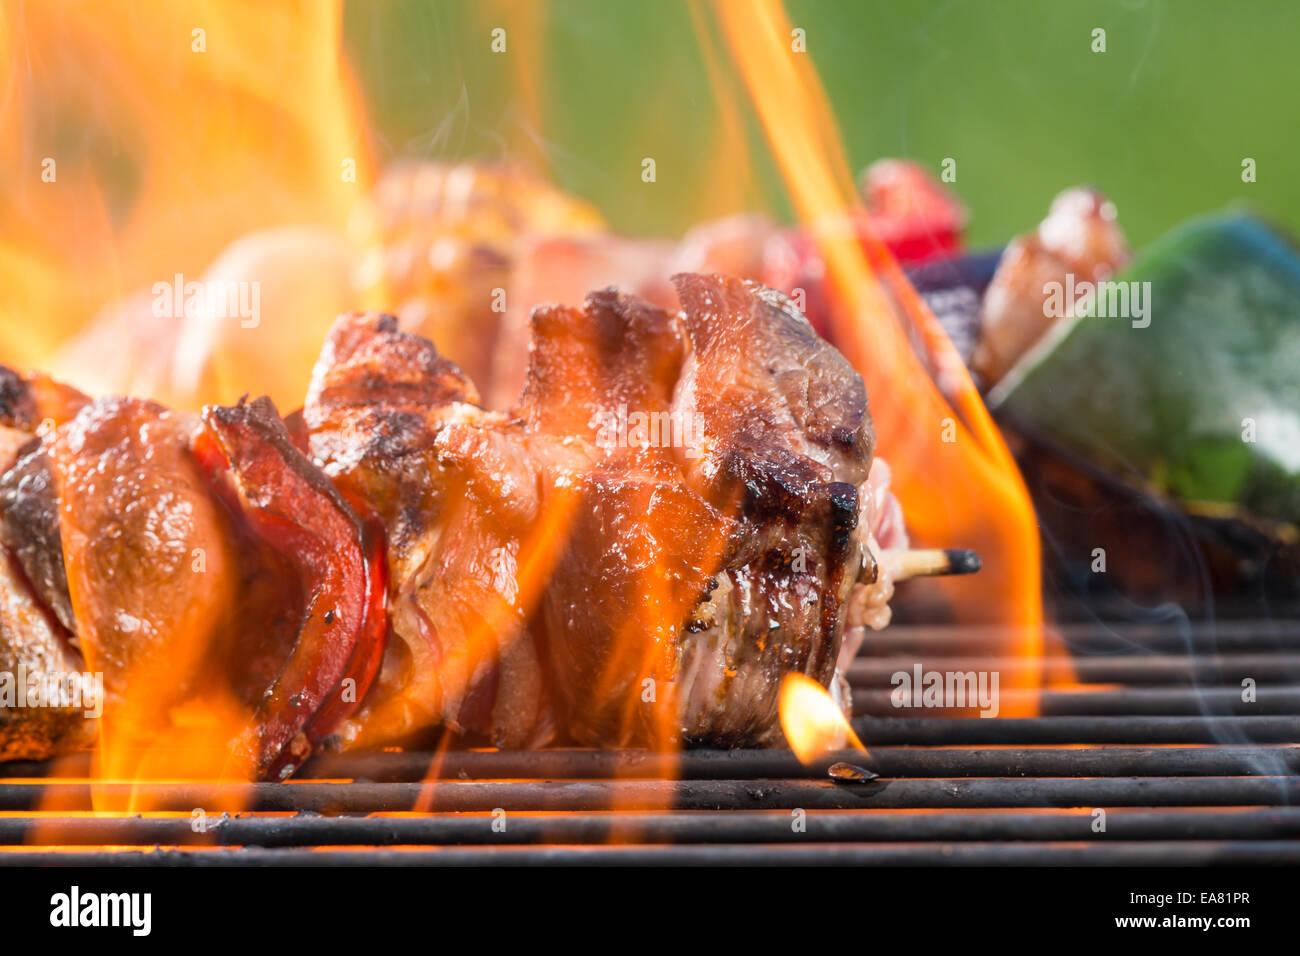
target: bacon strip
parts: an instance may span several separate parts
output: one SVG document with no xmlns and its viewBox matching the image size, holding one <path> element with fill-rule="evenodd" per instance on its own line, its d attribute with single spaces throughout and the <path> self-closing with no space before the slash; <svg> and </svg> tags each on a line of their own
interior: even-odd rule
<svg viewBox="0 0 1300 956">
<path fill-rule="evenodd" d="M 303 621 L 294 647 L 278 677 L 269 688 L 255 715 L 256 765 L 260 777 L 283 780 L 292 774 L 330 733 L 357 708 L 378 671 L 387 634 L 386 571 L 382 536 L 295 446 L 270 399 L 265 397 L 231 406 L 205 406 L 202 429 L 194 441 L 194 451 L 211 486 L 246 517 L 253 531 L 297 570 L 305 598 Z"/>
</svg>

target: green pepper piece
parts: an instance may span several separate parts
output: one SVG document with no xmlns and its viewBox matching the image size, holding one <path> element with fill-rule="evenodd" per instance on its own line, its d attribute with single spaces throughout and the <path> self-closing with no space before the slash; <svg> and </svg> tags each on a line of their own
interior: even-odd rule
<svg viewBox="0 0 1300 956">
<path fill-rule="evenodd" d="M 1250 214 L 1235 212 L 1192 220 L 1160 238 L 1113 279 L 1118 282 L 1150 283 L 1145 301 L 1149 319 L 1112 316 L 1100 297 L 1079 319 L 1066 319 L 989 395 L 990 405 L 1007 424 L 1058 441 L 1124 479 L 1152 487 L 1183 503 L 1237 506 L 1257 516 L 1290 522 L 1300 521 L 1300 256 L 1282 236 Z"/>
</svg>

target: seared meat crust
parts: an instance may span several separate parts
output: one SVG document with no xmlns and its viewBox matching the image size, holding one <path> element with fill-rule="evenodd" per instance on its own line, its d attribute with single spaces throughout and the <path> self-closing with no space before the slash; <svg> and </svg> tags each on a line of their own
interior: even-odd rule
<svg viewBox="0 0 1300 956">
<path fill-rule="evenodd" d="M 94 740 L 98 722 L 87 717 L 97 709 L 90 697 L 91 685 L 81 683 L 84 665 L 80 654 L 69 644 L 67 634 L 34 597 L 10 552 L 0 547 L 0 672 L 15 683 L 7 689 L 0 686 L 0 761 L 19 759 L 40 759 L 81 749 Z M 53 680 L 69 691 L 80 685 L 81 706 L 18 706 L 17 683 L 21 676 L 27 683 L 45 687 Z M 12 700 L 4 699 L 8 693 L 14 695 Z"/>
<path fill-rule="evenodd" d="M 385 524 L 388 537 L 389 603 L 393 633 L 374 691 L 345 732 L 346 742 L 358 745 L 392 740 L 437 724 L 484 734 L 500 746 L 520 746 L 549 736 L 541 703 L 545 686 L 535 649 L 526 632 L 528 594 L 521 593 L 517 575 L 529 528 L 536 516 L 536 484 L 519 425 L 478 408 L 475 387 L 426 340 L 399 331 L 392 316 L 358 314 L 341 317 L 333 328 L 314 374 L 303 415 L 312 456 L 339 486 L 363 499 Z"/>
<path fill-rule="evenodd" d="M 684 311 L 679 317 L 610 291 L 590 296 L 582 310 L 548 307 L 534 311 L 530 372 L 517 412 L 528 428 L 541 482 L 543 511 L 571 509 L 568 538 L 542 605 L 546 639 L 570 734 L 582 743 L 603 744 L 688 739 L 719 745 L 754 745 L 779 736 L 776 708 L 781 679 L 794 670 L 827 684 L 834 672 L 850 589 L 873 559 L 857 529 L 861 495 L 870 467 L 873 438 L 861 379 L 784 298 L 756 284 L 716 277 L 678 276 L 675 281 Z M 660 430 L 602 442 L 600 426 L 639 414 Z"/>
<path fill-rule="evenodd" d="M 34 434 L 42 423 L 53 429 L 72 419 L 91 399 L 76 390 L 41 375 L 22 376 L 0 365 L 0 427 L 4 429 L 5 451 L 0 479 L 0 543 L 10 549 L 39 598 L 53 611 L 62 627 L 75 636 L 76 626 L 72 613 L 63 558 L 57 506 L 57 493 L 45 442 L 53 437 L 47 429 L 44 441 Z"/>
<path fill-rule="evenodd" d="M 106 398 L 89 404 L 55 434 L 48 450 L 59 493 L 59 510 L 69 594 L 88 670 L 103 672 L 108 707 L 129 706 L 134 720 L 164 714 L 168 707 L 184 699 L 202 677 L 200 667 L 213 640 L 228 623 L 238 587 L 233 532 L 228 515 L 209 494 L 188 448 L 197 420 L 145 400 Z"/>
<path fill-rule="evenodd" d="M 706 591 L 728 532 L 726 519 L 687 484 L 678 463 L 673 437 L 691 438 L 671 421 L 672 394 L 685 356 L 686 337 L 677 318 L 640 300 L 607 291 L 588 296 L 583 308 L 545 307 L 534 310 L 529 371 L 517 413 L 529 432 L 529 450 L 538 470 L 542 510 L 564 527 L 564 543 L 543 600 L 541 619 L 564 729 L 581 743 L 623 744 L 677 736 L 675 708 L 678 637 L 692 607 Z M 645 434 L 625 425 L 643 421 Z"/>
<path fill-rule="evenodd" d="M 57 489 L 45 445 L 34 438 L 32 443 L 13 466 L 0 477 L 0 541 L 11 551 L 42 601 L 52 610 L 61 625 L 71 633 L 77 632 L 68 590 L 59 522 Z"/>
</svg>

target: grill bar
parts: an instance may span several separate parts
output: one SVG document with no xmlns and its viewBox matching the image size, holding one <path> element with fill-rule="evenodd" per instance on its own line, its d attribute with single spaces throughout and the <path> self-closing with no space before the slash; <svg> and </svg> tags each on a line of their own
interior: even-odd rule
<svg viewBox="0 0 1300 956">
<path fill-rule="evenodd" d="M 910 675 L 918 663 L 926 670 L 964 672 L 996 671 L 1004 683 L 1021 676 L 1040 674 L 1048 683 L 1075 680 L 1087 683 L 1166 684 L 1238 684 L 1247 677 L 1261 683 L 1293 684 L 1300 681 L 1300 654 L 1255 654 L 1203 656 L 1193 657 L 1133 655 L 1086 658 L 1047 657 L 1038 662 L 1004 658 L 988 658 L 923 656 L 915 653 L 907 656 L 859 659 L 850 666 L 847 676 L 852 687 L 871 687 L 890 686 L 891 676 L 900 671 Z"/>
<path fill-rule="evenodd" d="M 971 719 L 967 718 L 890 718 L 858 717 L 854 722 L 855 732 L 869 745 L 1072 744 L 1128 744 L 1138 740 L 1153 744 L 1178 743 L 1278 743 L 1295 741 L 1300 732 L 1296 717 L 1179 717 L 1163 716 L 1139 717 L 1085 716 L 1069 717 Z"/>
<path fill-rule="evenodd" d="M 204 832 L 194 832 L 191 817 L 92 817 L 0 818 L 0 844 L 19 845 L 37 839 L 66 846 L 222 845 L 270 847 L 396 845 L 602 844 L 635 838 L 640 843 L 707 844 L 711 843 L 900 842 L 931 840 L 970 842 L 1001 840 L 1092 840 L 1098 838 L 1090 810 L 1072 809 L 921 812 L 899 816 L 888 811 L 829 811 L 806 818 L 806 829 L 795 832 L 789 811 L 750 810 L 723 815 L 702 812 L 666 813 L 595 813 L 582 816 L 513 814 L 504 833 L 495 831 L 491 814 L 435 814 L 406 817 L 224 816 L 212 819 Z M 1201 808 L 1158 811 L 1142 808 L 1115 808 L 1107 811 L 1105 840 L 1195 840 L 1300 838 L 1300 807 L 1244 809 L 1232 814 Z"/>
<path fill-rule="evenodd" d="M 549 810 L 600 811 L 615 806 L 626 809 L 852 809 L 874 807 L 890 809 L 948 808 L 1160 806 L 1284 806 L 1300 802 L 1300 776 L 1158 777 L 1109 776 L 1056 778 L 942 777 L 874 781 L 867 784 L 841 784 L 818 780 L 576 781 L 440 781 L 436 783 L 323 783 L 212 785 L 185 783 L 95 784 L 99 804 L 92 804 L 92 786 L 82 783 L 0 784 L 0 811 L 31 812 L 46 807 L 148 808 L 152 810 L 188 813 L 193 809 L 232 807 L 265 812 L 363 813 L 420 810 L 433 811 Z"/>
<path fill-rule="evenodd" d="M 438 767 L 438 778 L 564 777 L 571 780 L 613 777 L 650 779 L 823 778 L 830 763 L 840 759 L 849 760 L 890 778 L 950 776 L 1092 776 L 1108 773 L 1173 776 L 1300 772 L 1300 745 L 1266 747 L 1240 746 L 1179 748 L 1111 747 L 1100 749 L 1017 748 L 973 749 L 872 747 L 869 756 L 846 751 L 805 767 L 788 751 L 690 751 L 680 755 L 662 755 L 636 751 L 558 750 L 554 751 L 450 753 L 439 758 L 417 753 L 378 755 L 367 761 L 349 761 L 337 769 L 372 779 L 417 779 L 428 776 L 432 767 Z M 310 768 L 316 775 L 333 776 L 328 760 Z"/>
<path fill-rule="evenodd" d="M 1222 715 L 1259 716 L 1300 715 L 1300 685 L 1258 686 L 1255 701 L 1245 701 L 1240 687 L 1220 687 L 1189 689 L 1174 687 L 1160 687 L 1076 690 L 1047 690 L 1040 693 L 1002 690 L 1000 694 L 1001 707 L 1037 705 L 1042 716 L 1091 716 Z M 889 691 L 854 689 L 853 703 L 856 716 L 915 716 L 919 714 L 945 715 L 945 711 L 893 706 Z"/>
<path fill-rule="evenodd" d="M 1109 624 L 1099 621 L 1061 624 L 1054 628 L 1058 642 L 1074 655 L 1131 654 L 1165 654 L 1181 656 L 1192 654 L 1237 654 L 1279 651 L 1300 654 L 1300 631 L 1293 620 L 1225 620 L 1211 624 L 1180 621 L 1143 624 Z M 863 653 L 867 656 L 985 656 L 1005 638 L 1005 632 L 996 626 L 923 626 L 895 625 L 873 635 Z"/>
<path fill-rule="evenodd" d="M 1220 841 L 1173 841 L 997 843 L 872 843 L 784 845 L 744 844 L 711 846 L 451 847 L 438 849 L 395 847 L 376 849 L 241 849 L 236 851 L 163 849 L 152 851 L 35 853 L 0 854 L 0 863 L 19 866 L 58 865 L 83 867 L 185 865 L 224 866 L 299 866 L 312 865 L 387 866 L 623 866 L 646 865 L 822 866 L 829 865 L 884 866 L 964 865 L 975 866 L 1021 866 L 1051 864 L 1061 866 L 1292 866 L 1300 855 L 1300 840 Z"/>
<path fill-rule="evenodd" d="M 575 750 L 450 752 L 441 756 L 419 753 L 382 754 L 340 762 L 336 768 L 324 760 L 308 768 L 317 776 L 327 778 L 349 776 L 380 780 L 418 781 L 434 775 L 444 781 L 450 778 L 488 779 L 560 777 L 571 780 L 603 778 L 713 780 L 770 778 L 824 778 L 830 763 L 847 759 L 889 778 L 963 776 L 1095 776 L 1103 774 L 1173 776 L 1264 774 L 1284 775 L 1300 772 L 1300 744 L 1273 746 L 1126 747 L 1070 748 L 1044 747 L 956 748 L 910 748 L 872 747 L 869 755 L 852 752 L 837 753 L 804 767 L 792 753 L 782 750 L 689 751 L 679 755 L 634 751 Z M 33 786 L 25 783 L 0 783 L 0 809 L 10 789 Z M 56 778 L 35 786 L 61 787 Z M 139 788 L 156 786 L 142 781 Z"/>
<path fill-rule="evenodd" d="M 1126 744 L 1138 739 L 1151 744 L 1251 744 L 1292 743 L 1300 734 L 1296 717 L 1082 716 L 1027 718 L 858 717 L 853 722 L 855 732 L 874 750 L 887 746 L 912 745 L 926 746 L 1092 744 Z M 438 756 L 424 752 L 349 754 L 315 759 L 304 768 L 303 778 L 393 780 L 424 779 L 436 767 L 440 775 L 454 777 L 493 761 L 496 769 L 487 776 L 506 776 L 501 770 L 511 758 L 451 752 Z M 745 753 L 696 751 L 686 755 L 683 771 L 706 776 L 705 767 L 716 766 L 723 774 L 728 765 L 771 776 L 783 773 L 822 776 L 822 764 L 807 771 L 787 756 L 775 751 Z M 74 778 L 90 777 L 92 764 L 89 754 L 80 754 L 54 763 L 18 761 L 0 765 L 0 782 L 7 778 L 35 778 L 50 775 Z M 581 759 L 585 776 L 607 776 L 650 761 L 645 753 L 601 751 Z M 563 776 L 571 767 L 572 751 L 546 750 L 527 756 L 528 765 L 513 763 L 511 775 Z"/>
</svg>

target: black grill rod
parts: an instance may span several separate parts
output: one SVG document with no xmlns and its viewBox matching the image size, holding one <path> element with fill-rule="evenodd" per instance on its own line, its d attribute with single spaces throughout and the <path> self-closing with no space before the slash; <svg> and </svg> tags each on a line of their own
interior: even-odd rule
<svg viewBox="0 0 1300 956">
<path fill-rule="evenodd" d="M 1096 817 L 1087 809 L 914 812 L 902 813 L 887 810 L 823 811 L 806 814 L 796 829 L 791 811 L 765 811 L 544 815 L 518 813 L 500 818 L 489 813 L 428 815 L 413 817 L 215 816 L 197 833 L 190 817 L 46 818 L 18 817 L 0 818 L 0 847 L 45 843 L 63 846 L 161 846 L 202 845 L 267 847 L 445 845 L 663 843 L 755 843 L 1043 840 L 1269 840 L 1300 837 L 1300 807 L 1215 810 L 1201 808 L 1161 810 L 1114 808 L 1107 811 L 1104 834 L 1094 829 Z"/>
<path fill-rule="evenodd" d="M 1000 712 L 1005 713 L 1016 707 L 1036 708 L 1041 716 L 1202 716 L 1269 716 L 1300 715 L 1300 684 L 1277 685 L 1259 684 L 1255 689 L 1253 700 L 1243 700 L 1243 689 L 1238 687 L 1220 687 L 1197 689 L 1174 687 L 1119 688 L 1082 691 L 1045 690 L 1041 692 L 1000 689 L 999 698 Z M 891 690 L 855 688 L 851 697 L 855 716 L 898 717 L 939 717 L 960 715 L 940 708 L 895 706 Z"/>
<path fill-rule="evenodd" d="M 1228 654 L 1262 652 L 1300 652 L 1300 624 L 1296 621 L 1270 621 L 1246 619 L 1238 621 L 1223 620 L 1211 626 L 1195 626 L 1185 632 L 1171 625 L 1109 625 L 1095 622 L 1054 625 L 1061 643 L 1074 654 L 1120 654 L 1143 653 L 1185 656 L 1189 654 Z M 989 654 L 1008 647 L 1018 636 L 996 626 L 908 625 L 894 624 L 872 636 L 862 647 L 859 660 L 889 655 L 974 655 Z"/>
<path fill-rule="evenodd" d="M 453 751 L 438 757 L 422 752 L 379 753 L 319 759 L 306 766 L 301 779 L 337 780 L 352 779 L 418 784 L 436 769 L 438 781 L 532 779 L 748 780 L 781 778 L 824 779 L 830 764 L 846 759 L 890 778 L 966 776 L 1132 776 L 1283 775 L 1300 773 L 1300 744 L 1268 746 L 1070 747 L 901 747 L 871 746 L 869 754 L 840 750 L 804 766 L 789 750 L 695 750 L 672 755 L 639 750 L 554 749 L 530 751 Z M 141 787 L 160 785 L 143 780 Z M 64 778 L 48 778 L 51 785 Z M 292 781 L 283 786 L 301 786 Z"/>
<path fill-rule="evenodd" d="M 1110 716 L 1023 718 L 900 718 L 860 717 L 853 720 L 854 730 L 866 745 L 1030 745 L 1039 744 L 1300 743 L 1300 721 L 1296 717 Z"/>
<path fill-rule="evenodd" d="M 886 657 L 858 658 L 851 663 L 846 675 L 852 687 L 865 689 L 895 686 L 895 675 L 901 672 L 914 679 L 915 667 L 919 665 L 923 672 L 997 673 L 1004 688 L 1013 678 L 1038 675 L 1047 683 L 1070 681 L 1132 685 L 1201 684 L 1239 685 L 1243 679 L 1250 678 L 1256 682 L 1282 685 L 1300 683 L 1300 654 L 1258 654 L 1227 656 L 1164 656 L 1048 657 L 1037 659 L 927 655 L 914 651 L 909 654 Z"/>
<path fill-rule="evenodd" d="M 349 779 L 417 783 L 435 773 L 438 780 L 578 779 L 741 780 L 780 778 L 824 779 L 830 764 L 844 759 L 891 778 L 966 776 L 1138 776 L 1283 775 L 1300 773 L 1300 744 L 1264 746 L 1074 747 L 871 747 L 868 755 L 849 750 L 829 754 L 805 766 L 789 750 L 696 750 L 670 755 L 642 750 L 551 749 L 530 751 L 452 751 L 439 756 L 418 752 L 378 753 L 318 759 L 305 767 L 301 779 Z"/>
<path fill-rule="evenodd" d="M 966 776 L 1138 776 L 1283 775 L 1300 773 L 1300 744 L 1272 746 L 1106 747 L 1063 748 L 1059 747 L 919 748 L 869 746 L 869 754 L 840 751 L 806 766 L 786 750 L 692 751 L 670 756 L 646 751 L 554 750 L 501 752 L 448 752 L 437 763 L 438 779 L 535 778 L 597 779 L 618 777 L 644 779 L 689 779 L 824 778 L 830 763 L 846 759 L 890 778 Z M 348 777 L 408 782 L 423 778 L 433 764 L 431 755 L 418 753 L 382 753 L 332 762 L 326 758 L 303 768 L 310 775 L 325 778 Z"/>
<path fill-rule="evenodd" d="M 1173 806 L 1288 806 L 1300 804 L 1300 777 L 1129 777 L 883 779 L 860 785 L 811 780 L 579 781 L 444 781 L 434 784 L 398 783 L 326 783 L 214 785 L 190 784 L 98 784 L 96 809 L 123 811 L 133 807 L 190 814 L 196 808 L 218 816 L 221 809 L 276 812 L 353 813 L 428 811 L 554 810 L 570 813 L 617 808 L 626 810 L 838 809 L 873 807 L 885 809 L 1039 807 Z M 32 812 L 47 807 L 91 809 L 91 787 L 82 783 L 0 783 L 0 811 Z"/>
<path fill-rule="evenodd" d="M 569 750 L 447 753 L 439 765 L 439 779 L 521 777 L 687 779 L 823 778 L 830 763 L 845 759 L 890 778 L 965 776 L 1141 776 L 1282 775 L 1300 773 L 1300 744 L 1276 746 L 1106 747 L 1064 748 L 1057 747 L 927 748 L 870 747 L 870 753 L 840 752 L 804 767 L 789 750 L 690 751 L 674 756 L 641 751 Z M 344 776 L 336 771 L 347 768 L 354 777 L 400 781 L 418 779 L 429 770 L 431 758 L 427 754 L 397 753 L 356 757 L 333 768 L 327 759 L 306 767 L 307 772 L 323 777 Z"/>
<path fill-rule="evenodd" d="M 811 866 L 844 865 L 881 866 L 927 865 L 1016 866 L 1051 864 L 1058 866 L 1294 866 L 1300 862 L 1300 840 L 1242 841 L 1173 841 L 1002 843 L 870 843 L 784 845 L 742 844 L 705 846 L 491 847 L 420 849 L 397 847 L 378 849 L 283 849 L 181 850 L 61 852 L 55 856 L 36 851 L 0 854 L 0 864 L 25 867 L 57 865 L 87 867 L 118 866 L 471 866 L 660 865 Z"/>
<path fill-rule="evenodd" d="M 860 717 L 853 719 L 854 732 L 871 747 L 906 745 L 944 746 L 985 745 L 1122 744 L 1300 743 L 1300 722 L 1294 717 L 1110 716 L 1022 718 Z M 421 751 L 345 754 L 316 758 L 299 773 L 300 778 L 424 779 L 436 762 L 442 777 L 452 776 L 486 758 L 474 751 L 448 751 L 440 757 Z M 800 769 L 783 750 L 760 751 L 746 757 L 734 756 L 741 752 L 700 750 L 685 763 L 684 770 L 704 773 L 706 767 L 718 767 L 716 775 L 740 775 L 748 769 L 761 776 L 797 775 Z M 46 777 L 86 778 L 92 772 L 89 752 L 53 761 L 17 761 L 0 764 L 0 779 Z M 530 769 L 552 776 L 563 776 L 572 751 L 554 748 L 538 752 Z M 605 776 L 610 766 L 635 766 L 638 751 L 604 751 Z M 829 757 L 807 772 L 811 776 L 820 776 Z"/>
</svg>

